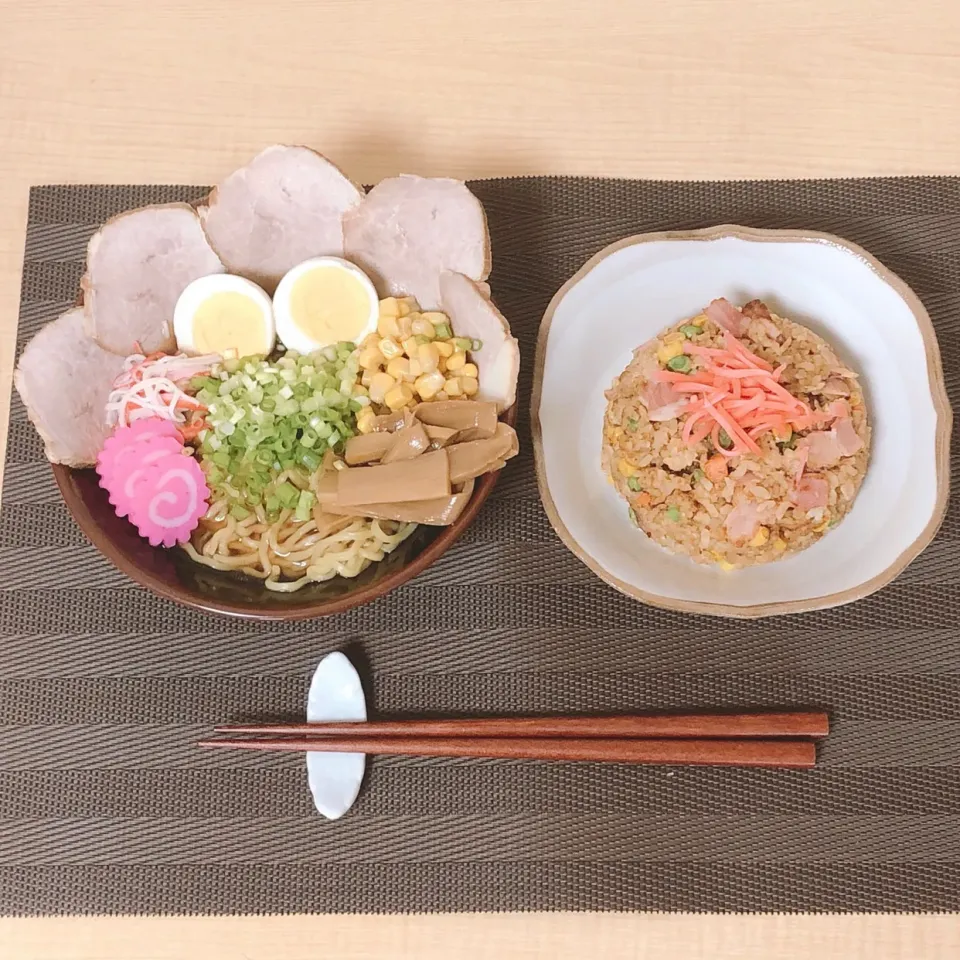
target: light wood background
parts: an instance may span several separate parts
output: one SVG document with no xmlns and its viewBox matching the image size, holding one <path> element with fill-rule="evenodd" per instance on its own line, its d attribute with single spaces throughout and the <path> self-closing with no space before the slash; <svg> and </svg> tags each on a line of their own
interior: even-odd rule
<svg viewBox="0 0 960 960">
<path fill-rule="evenodd" d="M 400 171 L 473 177 L 552 173 L 671 178 L 724 178 L 960 172 L 960 5 L 937 0 L 376 0 L 0 0 L 0 375 L 9 383 L 29 184 L 48 182 L 214 182 L 269 142 L 304 142 L 321 148 L 362 182 Z M 628 915 L 490 915 L 410 917 L 29 919 L 0 921 L 0 958 L 103 960 L 363 958 L 564 958 L 726 960 L 806 958 L 943 958 L 960 956 L 960 917 L 765 917 Z M 6 422 L 6 386 L 0 388 L 0 424 Z"/>
</svg>

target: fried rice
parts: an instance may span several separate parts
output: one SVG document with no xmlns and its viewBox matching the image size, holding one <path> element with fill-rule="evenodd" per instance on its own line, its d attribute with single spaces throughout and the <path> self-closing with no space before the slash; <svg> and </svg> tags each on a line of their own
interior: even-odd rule
<svg viewBox="0 0 960 960">
<path fill-rule="evenodd" d="M 601 465 L 627 504 L 629 520 L 660 545 L 694 560 L 728 569 L 773 561 L 798 552 L 819 540 L 850 511 L 865 474 L 869 460 L 870 431 L 863 393 L 856 374 L 844 365 L 829 344 L 808 328 L 772 313 L 760 300 L 737 307 L 717 299 L 700 315 L 676 324 L 636 350 L 632 360 L 606 394 Z M 738 343 L 773 367 L 780 386 L 809 407 L 814 422 L 805 429 L 754 429 L 750 449 L 743 431 L 735 442 L 716 423 L 708 436 L 683 434 L 696 395 L 678 393 L 688 374 L 692 380 L 705 370 L 713 351 L 736 349 Z"/>
</svg>

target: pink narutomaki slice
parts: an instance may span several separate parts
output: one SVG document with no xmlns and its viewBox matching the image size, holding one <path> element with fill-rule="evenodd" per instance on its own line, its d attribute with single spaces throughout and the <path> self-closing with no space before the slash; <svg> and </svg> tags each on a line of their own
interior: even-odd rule
<svg viewBox="0 0 960 960">
<path fill-rule="evenodd" d="M 705 309 L 706 316 L 716 324 L 736 337 L 741 336 L 745 323 L 745 319 L 742 313 L 723 297 L 712 301 Z"/>
<path fill-rule="evenodd" d="M 131 426 L 118 429 L 106 442 L 96 465 L 101 483 L 119 516 L 128 518 L 152 545 L 172 546 L 186 540 L 206 511 L 209 493 L 200 465 L 186 453 L 181 436 L 170 421 L 157 418 L 138 421 Z"/>
<path fill-rule="evenodd" d="M 801 478 L 797 486 L 794 497 L 797 507 L 802 511 L 825 507 L 828 499 L 828 485 L 827 480 L 821 477 L 808 475 Z"/>
<path fill-rule="evenodd" d="M 106 441 L 97 459 L 96 469 L 100 478 L 100 484 L 108 493 L 110 501 L 120 517 L 126 517 L 129 513 L 136 483 L 144 476 L 144 469 L 149 462 L 148 457 L 156 458 L 170 452 L 180 452 L 183 448 L 183 438 L 172 422 L 161 418 L 142 419 L 129 427 L 116 430 Z M 122 483 L 113 482 L 113 477 L 123 477 Z"/>
<path fill-rule="evenodd" d="M 180 454 L 169 454 L 151 464 L 147 480 L 137 486 L 138 496 L 129 517 L 142 535 L 154 546 L 170 547 L 187 540 L 207 510 L 209 493 L 201 467 L 194 458 Z"/>
</svg>

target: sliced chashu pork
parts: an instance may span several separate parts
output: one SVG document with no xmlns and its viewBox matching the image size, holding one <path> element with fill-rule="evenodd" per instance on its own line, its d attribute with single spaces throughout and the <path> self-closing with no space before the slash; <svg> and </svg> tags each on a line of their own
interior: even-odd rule
<svg viewBox="0 0 960 960">
<path fill-rule="evenodd" d="M 490 245 L 485 214 L 479 201 L 461 181 L 404 175 L 383 180 L 372 189 L 357 209 L 348 213 L 343 220 L 345 257 L 361 266 L 372 278 L 381 295 L 409 295 L 415 297 L 423 310 L 433 310 L 441 307 L 440 274 L 445 270 L 457 271 L 476 281 L 484 281 L 490 272 Z"/>
<path fill-rule="evenodd" d="M 518 340 L 511 336 L 509 324 L 492 302 L 471 279 L 457 272 L 446 271 L 440 275 L 441 306 L 450 318 L 456 336 L 479 340 L 483 346 L 471 352 L 471 360 L 476 364 L 479 374 L 479 392 L 474 399 L 494 403 L 501 412 L 512 406 L 516 399 L 516 388 L 519 371 L 520 355 Z"/>
<path fill-rule="evenodd" d="M 159 350 L 171 352 L 177 348 L 173 330 L 174 307 L 182 291 L 195 279 L 224 271 L 223 265 L 207 240 L 195 211 L 187 204 L 174 203 L 147 207 L 123 213 L 104 224 L 90 240 L 87 253 L 87 270 L 81 282 L 87 332 L 108 351 L 125 356 L 138 351 L 138 345 L 146 354 Z"/>
<path fill-rule="evenodd" d="M 46 455 L 50 461 L 76 467 L 89 466 L 94 463 L 110 431 L 106 421 L 105 406 L 114 381 L 123 369 L 124 358 L 106 351 L 85 333 L 83 309 L 77 308 L 69 311 L 42 329 L 26 346 L 15 371 L 14 382 L 31 420 L 44 442 Z"/>
<path fill-rule="evenodd" d="M 363 194 L 337 167 L 317 152 L 305 147 L 276 145 L 266 148 L 247 165 L 232 173 L 212 191 L 206 205 L 200 208 L 200 216 L 211 243 L 229 269 L 257 281 L 271 292 L 287 271 L 305 260 L 318 256 L 344 256 L 342 217 L 360 204 Z"/>
</svg>

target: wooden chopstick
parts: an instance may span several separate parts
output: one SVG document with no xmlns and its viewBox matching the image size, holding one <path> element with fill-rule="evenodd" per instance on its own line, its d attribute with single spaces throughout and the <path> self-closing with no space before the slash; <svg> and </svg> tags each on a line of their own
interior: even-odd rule
<svg viewBox="0 0 960 960">
<path fill-rule="evenodd" d="M 263 751 L 339 752 L 412 756 L 610 762 L 642 764 L 807 768 L 815 765 L 815 745 L 809 741 L 744 739 L 636 739 L 399 737 L 368 736 L 316 737 L 250 739 L 226 739 L 201 741 L 198 746 Z"/>
<path fill-rule="evenodd" d="M 521 738 L 567 737 L 590 738 L 731 738 L 826 737 L 829 731 L 829 718 L 824 712 L 775 712 L 777 713 L 644 715 L 596 717 L 536 717 L 277 724 L 238 724 L 217 726 L 215 732 L 229 734 L 261 734 L 275 736 L 289 735 L 391 737 L 498 737 Z"/>
</svg>

